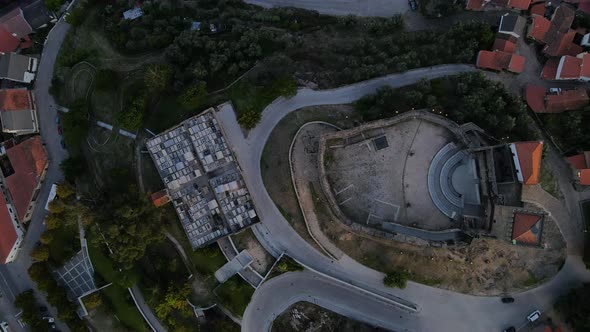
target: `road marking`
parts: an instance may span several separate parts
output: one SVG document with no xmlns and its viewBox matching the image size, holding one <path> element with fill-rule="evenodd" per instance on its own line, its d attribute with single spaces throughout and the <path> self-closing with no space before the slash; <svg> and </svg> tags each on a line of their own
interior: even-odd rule
<svg viewBox="0 0 590 332">
<path fill-rule="evenodd" d="M 3 272 L 1 270 L 0 272 L 1 277 L 2 275 L 2 280 L 3 280 L 6 287 L 10 293 L 12 297 L 12 301 L 13 300 L 15 299 L 15 295 L 8 283 L 5 277 Z"/>
</svg>

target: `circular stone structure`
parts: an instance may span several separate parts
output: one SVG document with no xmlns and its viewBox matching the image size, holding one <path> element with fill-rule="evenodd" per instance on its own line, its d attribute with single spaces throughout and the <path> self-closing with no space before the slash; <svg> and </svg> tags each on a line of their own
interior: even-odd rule
<svg viewBox="0 0 590 332">
<path fill-rule="evenodd" d="M 323 187 L 336 213 L 347 221 L 392 232 L 399 232 L 399 225 L 431 231 L 440 231 L 457 227 L 452 223 L 466 215 L 478 215 L 480 210 L 479 183 L 476 162 L 466 150 L 466 139 L 460 127 L 447 119 L 425 112 L 412 111 L 390 119 L 372 122 L 356 128 L 325 135 L 320 143 L 323 154 L 321 160 L 325 173 Z"/>
</svg>

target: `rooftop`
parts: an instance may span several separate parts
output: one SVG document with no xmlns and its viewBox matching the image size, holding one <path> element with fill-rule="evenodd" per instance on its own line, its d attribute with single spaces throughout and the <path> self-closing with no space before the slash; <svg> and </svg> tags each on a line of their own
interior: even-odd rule
<svg viewBox="0 0 590 332">
<path fill-rule="evenodd" d="M 539 183 L 539 180 L 541 164 L 543 148 L 543 141 L 531 141 L 527 142 L 516 142 L 510 144 L 510 148 L 513 155 L 514 163 L 517 170 L 517 176 L 519 181 L 525 185 L 534 185 Z"/>
<path fill-rule="evenodd" d="M 512 233 L 512 240 L 517 243 L 521 244 L 534 245 L 539 245 L 541 240 L 543 217 L 542 215 L 532 214 L 519 212 L 515 212 L 514 217 Z"/>
<path fill-rule="evenodd" d="M 157 207 L 163 206 L 164 205 L 170 202 L 170 198 L 166 190 L 164 189 L 154 193 L 150 196 L 153 204 Z"/>
<path fill-rule="evenodd" d="M 476 66 L 480 68 L 489 69 L 497 71 L 506 70 L 517 73 L 524 71 L 524 66 L 526 59 L 522 56 L 501 51 L 489 51 L 483 50 L 479 52 L 476 64 Z"/>
<path fill-rule="evenodd" d="M 38 61 L 36 58 L 11 52 L 0 56 L 0 78 L 8 79 L 13 81 L 26 83 L 30 83 L 34 80 L 38 65 Z"/>
<path fill-rule="evenodd" d="M 512 13 L 508 13 L 501 16 L 500 25 L 498 31 L 499 33 L 516 34 L 517 37 L 520 36 L 520 32 L 523 31 L 526 24 L 526 20 L 521 16 Z"/>
<path fill-rule="evenodd" d="M 6 199 L 0 190 L 0 263 L 5 264 L 9 255 L 17 241 L 18 237 L 16 230 L 7 206 Z"/>
<path fill-rule="evenodd" d="M 258 218 L 244 181 L 215 116 L 212 108 L 202 114 L 188 119 L 176 126 L 150 139 L 146 144 L 158 171 L 163 181 L 191 244 L 195 248 L 203 246 L 257 222 Z"/>
<path fill-rule="evenodd" d="M 508 7 L 522 10 L 526 10 L 528 9 L 531 2 L 531 0 L 509 0 L 508 3 Z"/>
<path fill-rule="evenodd" d="M 545 34 L 547 33 L 552 23 L 543 16 L 533 16 L 532 19 L 533 20 L 528 32 L 528 37 L 538 41 L 544 41 Z"/>
<path fill-rule="evenodd" d="M 514 53 L 514 52 L 516 48 L 516 43 L 508 39 L 496 38 L 493 45 L 492 50 L 497 51 L 501 51 L 510 53 Z"/>
<path fill-rule="evenodd" d="M 6 150 L 8 158 L 15 172 L 6 178 L 6 184 L 16 211 L 17 218 L 20 220 L 24 219 L 35 188 L 36 188 L 45 169 L 48 164 L 48 157 L 45 149 L 42 144 L 40 136 L 34 136 Z"/>
</svg>

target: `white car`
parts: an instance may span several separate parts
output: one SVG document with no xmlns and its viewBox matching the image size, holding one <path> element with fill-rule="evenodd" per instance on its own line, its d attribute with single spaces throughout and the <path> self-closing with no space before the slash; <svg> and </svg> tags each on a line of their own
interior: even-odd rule
<svg viewBox="0 0 590 332">
<path fill-rule="evenodd" d="M 536 310 L 527 316 L 527 320 L 530 322 L 534 322 L 540 318 L 541 314 L 539 310 Z"/>
</svg>

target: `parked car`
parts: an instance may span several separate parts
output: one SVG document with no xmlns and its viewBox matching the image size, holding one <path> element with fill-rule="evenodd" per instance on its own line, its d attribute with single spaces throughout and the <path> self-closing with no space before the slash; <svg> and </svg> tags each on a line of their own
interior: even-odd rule
<svg viewBox="0 0 590 332">
<path fill-rule="evenodd" d="M 514 298 L 510 297 L 502 297 L 501 299 L 502 303 L 513 303 L 515 301 Z"/>
<path fill-rule="evenodd" d="M 58 124 L 60 124 L 60 119 L 59 115 L 56 115 L 55 119 L 55 123 Z"/>
<path fill-rule="evenodd" d="M 503 330 L 503 332 L 516 332 L 516 331 L 515 327 L 511 326 Z"/>
<path fill-rule="evenodd" d="M 58 124 L 57 130 L 59 135 L 62 135 L 63 133 L 62 127 L 59 125 Z"/>
<path fill-rule="evenodd" d="M 409 0 L 409 5 L 412 11 L 416 11 L 417 9 L 417 5 L 416 0 Z"/>
<path fill-rule="evenodd" d="M 44 316 L 46 317 L 42 317 L 42 319 L 47 321 L 49 323 L 54 323 L 55 321 L 55 319 L 54 318 L 49 316 Z"/>
<path fill-rule="evenodd" d="M 536 310 L 527 316 L 527 320 L 530 322 L 534 322 L 538 320 L 540 318 L 541 314 L 539 310 Z"/>
<path fill-rule="evenodd" d="M 551 88 L 549 89 L 550 93 L 557 93 L 561 92 L 561 88 Z"/>
</svg>

